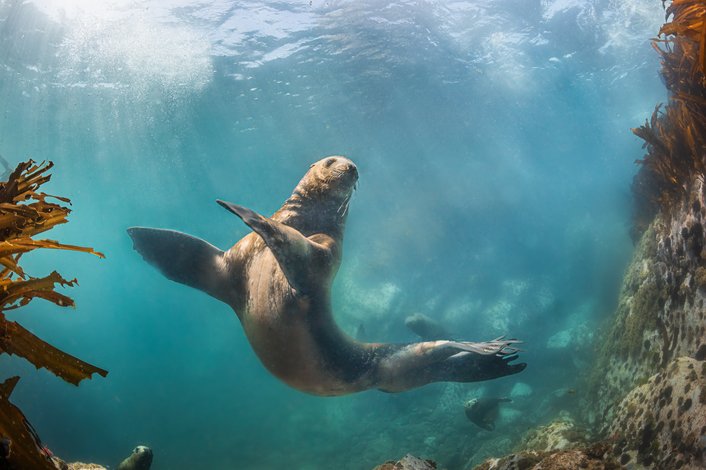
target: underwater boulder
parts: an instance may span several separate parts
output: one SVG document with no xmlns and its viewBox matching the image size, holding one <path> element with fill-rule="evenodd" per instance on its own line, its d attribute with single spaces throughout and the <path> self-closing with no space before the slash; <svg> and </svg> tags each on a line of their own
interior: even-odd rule
<svg viewBox="0 0 706 470">
<path fill-rule="evenodd" d="M 515 470 L 519 469 L 536 470 L 560 470 L 575 469 L 604 470 L 616 470 L 622 467 L 613 458 L 605 454 L 605 448 L 600 446 L 584 449 L 580 449 L 552 452 L 524 451 L 501 458 L 489 459 L 474 468 L 474 470 Z"/>
<path fill-rule="evenodd" d="M 68 470 L 107 470 L 107 468 L 103 466 L 97 464 L 77 462 L 73 462 L 65 465 L 67 465 L 65 468 Z"/>
<path fill-rule="evenodd" d="M 588 434 L 585 430 L 581 429 L 569 415 L 564 413 L 561 417 L 544 426 L 537 427 L 530 430 L 523 436 L 520 448 L 524 449 L 542 452 L 548 452 L 560 450 L 572 449 L 584 445 L 588 442 Z"/>
<path fill-rule="evenodd" d="M 510 393 L 510 397 L 514 399 L 519 398 L 525 398 L 530 396 L 533 394 L 533 390 L 531 386 L 525 383 L 521 382 L 517 382 L 513 387 Z"/>
<path fill-rule="evenodd" d="M 430 460 L 425 460 L 415 457 L 410 454 L 408 454 L 398 461 L 389 461 L 375 467 L 373 470 L 433 470 L 437 469 L 436 463 Z"/>
</svg>

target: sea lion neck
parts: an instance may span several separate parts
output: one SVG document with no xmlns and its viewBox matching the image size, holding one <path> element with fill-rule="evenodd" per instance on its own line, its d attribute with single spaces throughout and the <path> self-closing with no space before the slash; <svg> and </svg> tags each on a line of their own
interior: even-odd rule
<svg viewBox="0 0 706 470">
<path fill-rule="evenodd" d="M 358 179 L 358 173 L 357 168 L 353 162 L 345 157 L 337 156 L 331 156 L 314 163 L 296 186 L 292 194 L 278 211 L 273 215 L 274 219 L 298 230 L 307 237 L 317 233 L 324 233 L 338 240 L 342 239 L 350 201 Z"/>
<path fill-rule="evenodd" d="M 306 236 L 318 233 L 325 233 L 338 240 L 342 239 L 347 217 L 347 207 L 350 197 L 346 198 L 327 197 L 323 196 L 313 198 L 311 194 L 302 194 L 298 187 L 285 202 L 272 218 L 296 229 Z"/>
</svg>

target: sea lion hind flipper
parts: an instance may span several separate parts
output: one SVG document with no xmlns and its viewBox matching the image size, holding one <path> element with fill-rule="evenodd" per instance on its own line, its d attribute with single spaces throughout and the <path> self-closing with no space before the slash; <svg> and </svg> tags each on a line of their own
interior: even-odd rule
<svg viewBox="0 0 706 470">
<path fill-rule="evenodd" d="M 311 277 L 317 271 L 311 269 L 314 264 L 331 260 L 331 246 L 313 241 L 294 228 L 272 219 L 263 216 L 247 208 L 221 200 L 217 200 L 218 204 L 239 217 L 255 232 L 260 235 L 277 260 L 291 287 L 300 292 L 307 292 L 312 285 L 316 284 L 316 280 Z"/>
<path fill-rule="evenodd" d="M 163 275 L 169 279 L 203 291 L 216 298 L 227 303 L 232 303 L 232 289 L 228 288 L 228 275 L 225 262 L 223 258 L 224 252 L 205 241 L 178 231 L 140 227 L 131 227 L 127 231 L 133 241 L 133 247 L 148 263 L 156 267 Z"/>
</svg>

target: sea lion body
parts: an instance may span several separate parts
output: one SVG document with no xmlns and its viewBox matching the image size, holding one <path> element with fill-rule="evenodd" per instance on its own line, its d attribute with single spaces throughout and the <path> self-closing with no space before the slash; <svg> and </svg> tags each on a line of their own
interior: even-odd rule
<svg viewBox="0 0 706 470">
<path fill-rule="evenodd" d="M 349 202 L 358 178 L 357 167 L 345 157 L 328 157 L 312 165 L 283 206 L 269 219 L 244 207 L 221 201 L 217 202 L 242 219 L 253 231 L 225 252 L 204 241 L 176 231 L 135 227 L 128 230 L 137 251 L 168 278 L 204 291 L 231 306 L 240 319 L 247 337 L 258 357 L 270 372 L 294 388 L 317 395 L 340 395 L 375 388 L 391 392 L 402 391 L 436 381 L 470 381 L 483 380 L 520 372 L 526 364 L 508 364 L 516 358 L 515 341 L 499 339 L 484 343 L 437 341 L 408 344 L 362 343 L 346 335 L 335 323 L 331 306 L 331 286 L 341 261 L 343 236 Z"/>
<path fill-rule="evenodd" d="M 445 339 L 451 339 L 451 335 L 447 331 L 440 323 L 421 313 L 415 313 L 405 318 L 405 326 L 423 340 L 425 341 Z"/>
<path fill-rule="evenodd" d="M 495 421 L 498 416 L 500 403 L 513 401 L 508 398 L 482 397 L 472 399 L 465 403 L 464 408 L 465 413 L 468 419 L 479 427 L 488 431 L 493 431 L 495 428 Z"/>
<path fill-rule="evenodd" d="M 117 470 L 150 470 L 153 459 L 153 452 L 149 447 L 143 446 L 138 446 L 133 450 L 132 454 L 122 461 L 117 468 Z"/>
</svg>

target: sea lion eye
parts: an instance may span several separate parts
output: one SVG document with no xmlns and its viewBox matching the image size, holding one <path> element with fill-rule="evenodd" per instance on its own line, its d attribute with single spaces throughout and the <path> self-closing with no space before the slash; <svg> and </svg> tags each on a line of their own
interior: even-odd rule
<svg viewBox="0 0 706 470">
<path fill-rule="evenodd" d="M 330 167 L 335 161 L 337 159 L 333 158 L 331 158 L 327 160 L 324 165 L 326 168 Z"/>
</svg>

